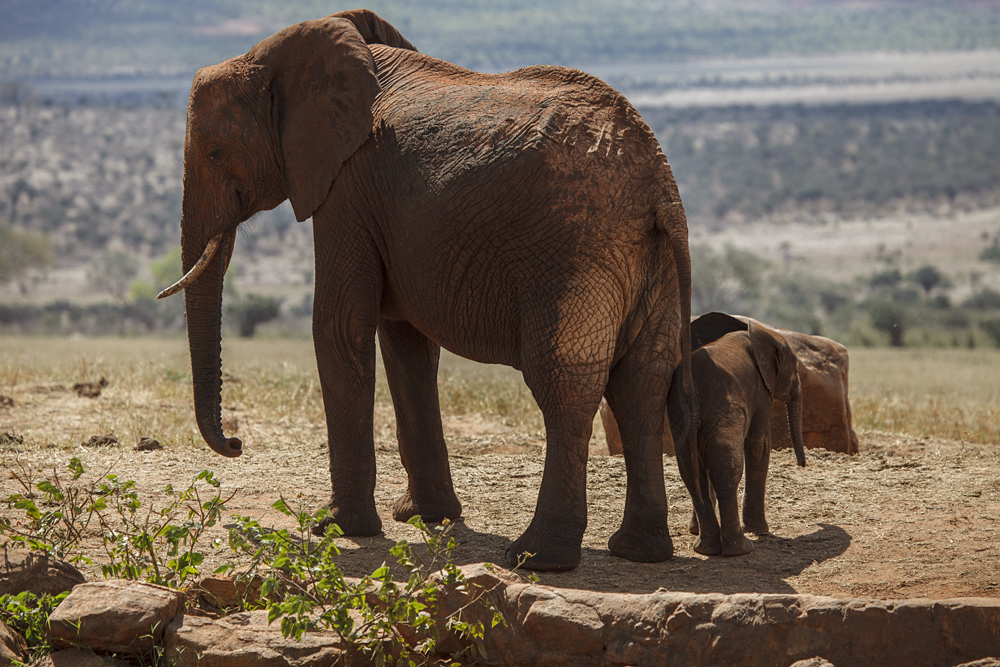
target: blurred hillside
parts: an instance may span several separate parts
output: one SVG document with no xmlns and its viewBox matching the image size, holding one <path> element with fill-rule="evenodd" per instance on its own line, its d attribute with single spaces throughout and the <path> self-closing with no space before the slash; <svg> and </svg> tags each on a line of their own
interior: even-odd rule
<svg viewBox="0 0 1000 667">
<path fill-rule="evenodd" d="M 828 54 L 864 51 L 917 52 L 1000 48 L 1000 4 L 994 0 L 752 0 L 577 0 L 442 0 L 434 2 L 371 0 L 366 6 L 389 20 L 423 51 L 473 68 L 500 69 L 535 63 L 574 65 L 654 61 L 679 62 L 694 59 Z M 26 77 L 188 74 L 200 66 L 240 54 L 262 38 L 289 24 L 354 7 L 315 0 L 171 0 L 5 0 L 0 5 L 0 80 Z"/>
</svg>

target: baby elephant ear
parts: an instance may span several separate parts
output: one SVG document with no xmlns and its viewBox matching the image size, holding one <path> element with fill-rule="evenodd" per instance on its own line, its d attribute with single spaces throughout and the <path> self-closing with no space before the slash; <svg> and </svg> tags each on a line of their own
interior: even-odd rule
<svg viewBox="0 0 1000 667">
<path fill-rule="evenodd" d="M 737 331 L 747 331 L 748 327 L 747 323 L 728 314 L 713 311 L 702 315 L 691 322 L 690 327 L 692 342 L 692 350 L 712 343 L 729 333 Z"/>
<path fill-rule="evenodd" d="M 772 397 L 782 400 L 788 400 L 794 380 L 797 376 L 797 360 L 787 341 L 781 334 L 754 320 L 748 322 L 748 332 L 756 364 L 766 387 Z"/>
<path fill-rule="evenodd" d="M 250 64 L 262 67 L 269 82 L 272 121 L 278 141 L 286 194 L 291 202 L 297 220 L 302 221 L 311 216 L 326 199 L 332 184 L 344 163 L 368 138 L 372 130 L 372 104 L 380 89 L 375 74 L 376 68 L 370 51 L 353 23 L 343 18 L 327 17 L 293 25 L 262 41 L 246 55 Z"/>
</svg>

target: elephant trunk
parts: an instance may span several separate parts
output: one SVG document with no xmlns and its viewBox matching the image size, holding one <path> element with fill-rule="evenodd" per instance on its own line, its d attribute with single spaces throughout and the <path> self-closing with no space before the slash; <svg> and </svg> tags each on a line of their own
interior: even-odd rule
<svg viewBox="0 0 1000 667">
<path fill-rule="evenodd" d="M 798 466 L 806 467 L 802 428 L 802 397 L 801 386 L 797 376 L 794 380 L 790 397 L 786 405 L 787 416 L 790 435 Z"/>
<path fill-rule="evenodd" d="M 198 279 L 185 288 L 185 300 L 189 346 L 191 358 L 194 400 L 196 420 L 205 442 L 216 452 L 229 458 L 242 455 L 242 442 L 236 438 L 228 438 L 222 433 L 221 418 L 221 327 L 223 282 L 227 260 L 226 253 L 216 253 L 202 272 Z M 194 246 L 188 239 L 182 239 L 182 253 L 185 274 L 191 270 L 201 255 L 203 248 Z M 235 234 L 231 229 L 226 235 Z M 187 228 L 182 221 L 182 229 Z"/>
</svg>

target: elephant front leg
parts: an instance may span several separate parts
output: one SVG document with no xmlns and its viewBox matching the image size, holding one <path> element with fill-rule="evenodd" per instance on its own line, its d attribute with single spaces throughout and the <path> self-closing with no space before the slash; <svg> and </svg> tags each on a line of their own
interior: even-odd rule
<svg viewBox="0 0 1000 667">
<path fill-rule="evenodd" d="M 328 240 L 322 243 L 317 232 L 317 278 L 314 302 L 313 335 L 327 424 L 332 494 L 329 506 L 332 515 L 313 530 L 321 535 L 329 524 L 336 523 L 347 536 L 372 536 L 380 533 L 382 525 L 375 505 L 374 492 L 376 481 L 373 420 L 375 379 L 375 340 L 380 288 L 377 257 L 363 252 L 348 253 L 348 260 L 336 256 L 341 245 Z"/>
<path fill-rule="evenodd" d="M 440 522 L 445 519 L 456 519 L 461 516 L 462 506 L 454 491 L 447 450 L 443 434 L 438 396 L 437 377 L 440 348 L 408 323 L 382 320 L 379 325 L 379 341 L 397 422 L 397 438 L 401 459 L 408 476 L 407 490 L 393 505 L 393 519 L 403 522 L 418 514 L 424 522 Z"/>
<path fill-rule="evenodd" d="M 374 326 L 358 332 L 360 344 L 355 354 L 346 355 L 336 339 L 320 333 L 316 333 L 315 344 L 327 422 L 332 494 L 329 506 L 332 514 L 313 531 L 321 535 L 329 524 L 336 523 L 347 536 L 372 536 L 381 533 L 382 525 L 374 500 L 376 473 L 373 432 L 374 388 Z"/>
</svg>

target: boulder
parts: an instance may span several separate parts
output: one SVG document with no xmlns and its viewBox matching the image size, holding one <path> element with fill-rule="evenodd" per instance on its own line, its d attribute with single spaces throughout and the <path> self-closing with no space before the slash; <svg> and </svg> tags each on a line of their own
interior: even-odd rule
<svg viewBox="0 0 1000 667">
<path fill-rule="evenodd" d="M 508 665 L 569 665 L 738 664 L 743 666 L 818 667 L 831 664 L 864 667 L 955 665 L 994 656 L 1000 646 L 1000 601 L 986 598 L 887 601 L 868 599 L 839 599 L 807 595 L 755 594 L 698 594 L 661 591 L 645 595 L 596 593 L 520 583 L 504 585 L 493 593 L 509 624 L 487 629 L 484 643 L 490 657 Z"/>
<path fill-rule="evenodd" d="M 161 639 L 166 625 L 181 609 L 184 597 L 181 592 L 162 586 L 140 582 L 121 580 L 109 580 L 78 585 L 49 616 L 48 639 L 58 648 L 85 647 L 94 651 L 138 655 L 148 654 Z"/>
<path fill-rule="evenodd" d="M 256 667 L 316 667 L 337 664 L 344 658 L 345 648 L 338 634 L 332 631 L 307 632 L 300 641 L 282 636 L 279 621 L 268 626 L 266 609 L 249 612 L 243 612 L 216 619 L 178 614 L 166 627 L 163 642 L 167 662 L 178 667 L 240 667 L 244 665 Z"/>
<path fill-rule="evenodd" d="M 259 592 L 263 580 L 255 574 L 249 582 L 246 578 L 226 576 L 210 575 L 202 578 L 193 589 L 198 595 L 201 602 L 206 605 L 220 609 L 228 609 L 242 606 L 243 601 L 256 602 L 260 600 Z"/>
<path fill-rule="evenodd" d="M 8 594 L 15 595 L 27 590 L 37 595 L 54 595 L 71 590 L 77 585 L 85 582 L 85 576 L 71 564 L 37 553 L 4 549 L 0 555 L 0 595 Z"/>
<path fill-rule="evenodd" d="M 0 620 L 0 667 L 10 667 L 17 663 L 26 661 L 28 654 L 28 648 L 24 638 Z"/>
<path fill-rule="evenodd" d="M 849 396 L 849 359 L 846 347 L 828 338 L 777 329 L 785 338 L 798 358 L 798 373 L 802 390 L 803 416 L 803 437 L 806 448 L 819 448 L 853 455 L 859 452 L 859 441 L 853 429 Z M 771 409 L 771 423 L 772 445 L 774 449 L 791 448 L 784 403 L 775 400 Z"/>
</svg>

